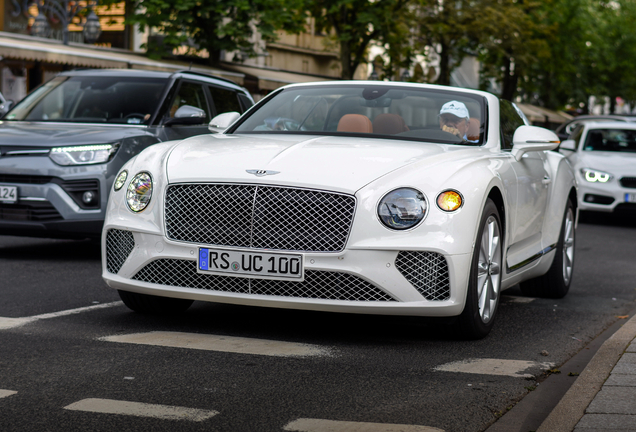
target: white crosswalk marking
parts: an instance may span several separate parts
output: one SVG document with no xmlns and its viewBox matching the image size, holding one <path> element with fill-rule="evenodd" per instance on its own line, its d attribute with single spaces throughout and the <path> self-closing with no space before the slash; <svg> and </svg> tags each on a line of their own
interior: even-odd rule
<svg viewBox="0 0 636 432">
<path fill-rule="evenodd" d="M 340 421 L 317 419 L 308 419 L 298 419 L 291 422 L 286 425 L 283 430 L 287 431 L 304 432 L 445 432 L 441 429 L 426 426 L 414 425 L 389 424 L 377 423 Z"/>
<path fill-rule="evenodd" d="M 172 406 L 166 405 L 148 404 L 136 402 L 112 400 L 106 399 L 89 398 L 74 403 L 63 408 L 68 410 L 99 413 L 126 415 L 141 417 L 150 417 L 171 420 L 183 420 L 199 422 L 206 420 L 218 414 L 217 411 Z"/>
<path fill-rule="evenodd" d="M 532 369 L 543 370 L 547 370 L 554 367 L 554 363 L 546 362 L 539 362 L 516 360 L 494 359 L 470 359 L 461 361 L 449 363 L 438 366 L 433 370 L 448 372 L 457 372 L 475 374 L 493 375 L 508 376 L 522 378 L 531 378 L 535 375 L 527 372 Z"/>
<path fill-rule="evenodd" d="M 114 342 L 171 347 L 248 354 L 285 357 L 324 356 L 330 355 L 329 350 L 319 346 L 297 343 L 238 337 L 176 332 L 158 332 L 153 332 L 103 337 L 99 340 Z"/>
<path fill-rule="evenodd" d="M 529 303 L 537 299 L 530 297 L 511 296 L 507 295 L 502 295 L 502 302 L 513 303 Z"/>
<path fill-rule="evenodd" d="M 101 304 L 73 309 L 51 313 L 44 314 L 20 318 L 12 318 L 0 317 L 0 330 L 8 329 L 18 327 L 35 321 L 54 318 L 81 313 L 89 311 L 123 305 L 124 304 L 120 301 L 109 303 Z"/>
<path fill-rule="evenodd" d="M 17 393 L 17 391 L 13 391 L 9 390 L 0 389 L 0 398 L 4 398 L 12 395 Z"/>
</svg>

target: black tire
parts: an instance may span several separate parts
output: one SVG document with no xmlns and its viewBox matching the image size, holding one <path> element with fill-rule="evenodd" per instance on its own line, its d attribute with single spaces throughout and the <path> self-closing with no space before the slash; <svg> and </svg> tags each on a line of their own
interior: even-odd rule
<svg viewBox="0 0 636 432">
<path fill-rule="evenodd" d="M 193 302 L 193 300 L 181 299 L 150 295 L 118 290 L 119 295 L 121 299 L 128 308 L 136 312 L 146 314 L 165 315 L 181 313 L 187 310 Z"/>
<path fill-rule="evenodd" d="M 551 298 L 556 299 L 563 298 L 568 292 L 572 281 L 574 260 L 575 230 L 574 231 L 575 215 L 575 210 L 572 201 L 568 200 L 561 226 L 561 230 L 556 247 L 555 257 L 551 266 L 547 273 L 542 276 L 520 283 L 521 292 L 525 295 L 531 297 Z"/>
<path fill-rule="evenodd" d="M 460 337 L 473 340 L 482 338 L 488 335 L 494 325 L 500 299 L 503 247 L 502 226 L 498 210 L 493 201 L 488 198 L 482 214 L 472 259 L 466 300 L 464 309 L 458 319 L 458 328 Z"/>
</svg>

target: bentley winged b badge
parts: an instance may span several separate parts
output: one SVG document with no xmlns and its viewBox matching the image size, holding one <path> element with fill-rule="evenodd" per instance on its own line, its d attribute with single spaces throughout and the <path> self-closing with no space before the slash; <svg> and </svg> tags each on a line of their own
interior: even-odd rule
<svg viewBox="0 0 636 432">
<path fill-rule="evenodd" d="M 254 175 L 258 177 L 269 175 L 274 175 L 279 173 L 281 172 L 269 170 L 257 170 L 251 169 L 253 170 L 246 170 L 246 172 Z"/>
</svg>

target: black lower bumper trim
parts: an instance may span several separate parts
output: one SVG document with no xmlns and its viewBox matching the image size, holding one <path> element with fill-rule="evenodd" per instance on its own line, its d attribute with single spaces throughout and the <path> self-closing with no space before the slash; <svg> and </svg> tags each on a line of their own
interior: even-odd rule
<svg viewBox="0 0 636 432">
<path fill-rule="evenodd" d="M 0 220 L 0 235 L 37 237 L 71 239 L 97 238 L 101 237 L 104 220 L 72 220 L 45 222 L 27 222 Z"/>
</svg>

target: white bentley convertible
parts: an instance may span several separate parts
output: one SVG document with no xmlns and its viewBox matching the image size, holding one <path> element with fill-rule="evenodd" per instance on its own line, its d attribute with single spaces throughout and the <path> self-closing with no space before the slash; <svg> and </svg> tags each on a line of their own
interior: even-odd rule
<svg viewBox="0 0 636 432">
<path fill-rule="evenodd" d="M 322 311 L 444 317 L 456 317 L 457 326 L 467 338 L 485 337 L 494 324 L 502 290 L 517 284 L 529 295 L 558 298 L 566 295 L 572 280 L 577 192 L 573 169 L 563 156 L 552 151 L 560 142 L 553 132 L 530 125 L 515 105 L 484 92 L 447 87 L 406 83 L 346 81 L 292 85 L 276 90 L 237 120 L 238 115 L 224 114 L 212 120 L 210 128 L 226 128 L 226 132 L 153 145 L 129 161 L 117 176 L 110 196 L 103 234 L 103 276 L 108 285 L 117 289 L 126 306 L 138 312 L 165 313 L 186 310 L 194 300 Z"/>
</svg>

